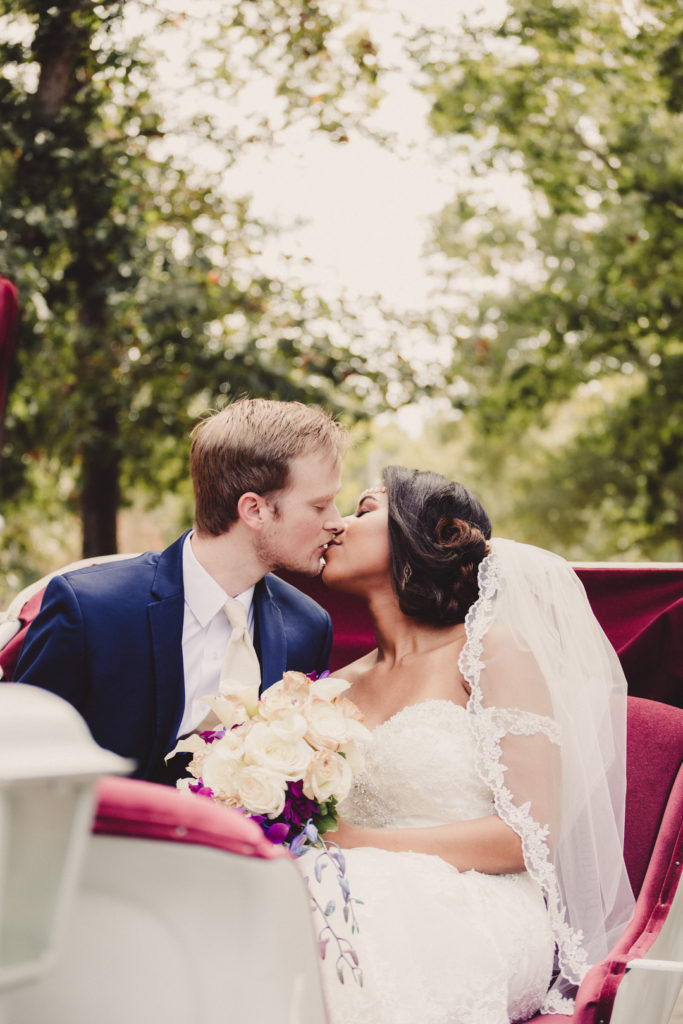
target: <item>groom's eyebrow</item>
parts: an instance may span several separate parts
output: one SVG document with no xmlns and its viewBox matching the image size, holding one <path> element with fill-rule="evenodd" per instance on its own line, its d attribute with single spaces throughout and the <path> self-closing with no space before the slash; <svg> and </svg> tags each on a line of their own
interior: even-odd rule
<svg viewBox="0 0 683 1024">
<path fill-rule="evenodd" d="M 311 499 L 314 504 L 330 504 L 336 499 L 339 489 L 331 493 Z"/>
</svg>

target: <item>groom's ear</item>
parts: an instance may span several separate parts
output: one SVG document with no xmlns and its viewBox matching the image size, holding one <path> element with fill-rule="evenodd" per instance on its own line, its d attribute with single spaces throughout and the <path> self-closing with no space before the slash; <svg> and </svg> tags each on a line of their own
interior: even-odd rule
<svg viewBox="0 0 683 1024">
<path fill-rule="evenodd" d="M 266 501 L 262 496 L 252 492 L 246 492 L 238 498 L 237 511 L 239 519 L 250 529 L 257 531 L 262 529 L 267 519 L 268 506 Z"/>
</svg>

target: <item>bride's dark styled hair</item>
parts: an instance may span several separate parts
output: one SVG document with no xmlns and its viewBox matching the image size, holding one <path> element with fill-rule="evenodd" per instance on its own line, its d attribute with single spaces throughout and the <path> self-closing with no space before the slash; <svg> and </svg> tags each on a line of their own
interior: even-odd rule
<svg viewBox="0 0 683 1024">
<path fill-rule="evenodd" d="M 479 564 L 489 551 L 487 541 L 491 535 L 491 522 L 481 503 L 463 486 L 436 473 L 389 466 L 382 473 L 388 500 L 388 524 L 392 581 L 402 613 L 431 625 L 448 626 L 463 622 L 467 612 L 478 596 L 477 572 Z"/>
</svg>

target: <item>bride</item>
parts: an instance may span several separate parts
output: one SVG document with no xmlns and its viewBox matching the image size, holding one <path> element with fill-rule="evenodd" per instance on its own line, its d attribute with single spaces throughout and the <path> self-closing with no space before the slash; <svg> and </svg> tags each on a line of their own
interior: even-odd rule
<svg viewBox="0 0 683 1024">
<path fill-rule="evenodd" d="M 383 485 L 365 492 L 328 553 L 323 578 L 327 586 L 366 598 L 374 623 L 378 648 L 337 673 L 352 683 L 347 695 L 360 707 L 370 732 L 364 768 L 340 809 L 340 828 L 326 837 L 342 846 L 360 932 L 352 937 L 363 973 L 363 986 L 338 982 L 333 955 L 323 961 L 324 981 L 332 1024 L 508 1024 L 538 1011 L 572 1013 L 572 994 L 590 964 L 603 957 L 629 917 L 633 904 L 622 855 L 625 778 L 625 681 L 617 659 L 593 615 L 578 578 L 563 559 L 535 547 L 490 538 L 490 520 L 479 502 L 463 487 L 436 474 L 391 467 L 383 472 Z"/>
</svg>

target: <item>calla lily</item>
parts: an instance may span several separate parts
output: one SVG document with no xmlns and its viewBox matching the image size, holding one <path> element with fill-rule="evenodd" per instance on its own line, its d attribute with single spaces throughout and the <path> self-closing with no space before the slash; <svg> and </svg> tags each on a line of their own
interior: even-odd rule
<svg viewBox="0 0 683 1024">
<path fill-rule="evenodd" d="M 239 680 L 228 679 L 221 681 L 220 689 L 220 696 L 228 698 L 231 697 L 236 697 L 243 705 L 250 717 L 256 713 L 258 707 L 259 697 L 259 683 L 247 684 Z"/>
<path fill-rule="evenodd" d="M 173 749 L 167 754 L 165 759 L 168 760 L 178 753 L 192 753 L 193 755 L 205 751 L 205 744 L 201 737 L 195 733 L 191 733 L 190 735 L 178 741 Z"/>
<path fill-rule="evenodd" d="M 310 684 L 310 694 L 321 699 L 331 701 L 350 687 L 351 685 L 348 681 L 341 678 L 328 676 L 314 681 Z"/>
<path fill-rule="evenodd" d="M 242 698 L 236 695 L 226 695 L 222 693 L 217 696 L 206 696 L 201 698 L 202 703 L 206 704 L 216 715 L 223 726 L 228 730 L 232 729 L 235 725 L 240 725 L 247 721 L 248 715 L 246 706 Z"/>
</svg>

